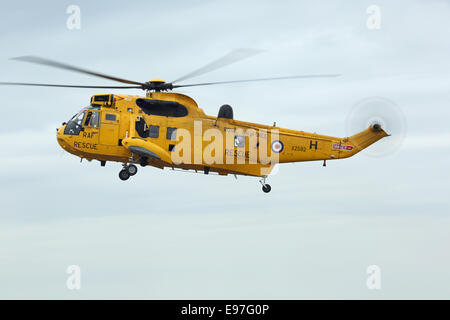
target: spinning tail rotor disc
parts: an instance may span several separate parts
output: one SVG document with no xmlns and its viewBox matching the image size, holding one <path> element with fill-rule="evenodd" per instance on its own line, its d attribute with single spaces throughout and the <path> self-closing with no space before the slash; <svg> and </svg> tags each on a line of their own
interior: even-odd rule
<svg viewBox="0 0 450 320">
<path fill-rule="evenodd" d="M 362 100 L 355 104 L 347 117 L 346 126 L 347 135 L 349 136 L 366 129 L 371 125 L 378 124 L 390 135 L 365 149 L 362 153 L 375 157 L 385 156 L 393 153 L 401 146 L 406 134 L 406 121 L 403 113 L 399 106 L 389 99 L 378 97 L 371 97 Z"/>
</svg>

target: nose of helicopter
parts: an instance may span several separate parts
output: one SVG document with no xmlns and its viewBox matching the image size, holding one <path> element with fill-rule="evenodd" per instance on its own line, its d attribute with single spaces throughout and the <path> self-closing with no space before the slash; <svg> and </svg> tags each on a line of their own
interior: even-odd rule
<svg viewBox="0 0 450 320">
<path fill-rule="evenodd" d="M 57 140 L 59 145 L 64 149 L 67 147 L 67 143 L 64 138 L 64 131 L 66 124 L 63 124 L 63 125 L 56 129 L 56 134 Z"/>
</svg>

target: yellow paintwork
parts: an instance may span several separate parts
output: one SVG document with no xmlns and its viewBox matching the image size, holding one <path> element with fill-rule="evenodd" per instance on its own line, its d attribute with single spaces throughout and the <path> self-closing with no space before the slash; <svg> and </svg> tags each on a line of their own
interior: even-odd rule
<svg viewBox="0 0 450 320">
<path fill-rule="evenodd" d="M 201 121 L 201 130 L 218 129 L 225 135 L 226 130 L 267 130 L 278 129 L 279 135 L 277 139 L 283 143 L 284 147 L 278 155 L 279 163 L 321 160 L 341 159 L 352 156 L 388 134 L 381 129 L 376 130 L 372 127 L 347 138 L 341 138 L 281 128 L 235 120 L 225 119 L 207 115 L 199 108 L 193 99 L 185 95 L 169 92 L 153 92 L 144 97 L 114 94 L 112 101 L 104 103 L 96 109 L 86 109 L 91 112 L 99 112 L 100 120 L 98 127 L 84 126 L 84 130 L 78 135 L 72 135 L 64 134 L 65 124 L 57 130 L 57 138 L 58 142 L 64 150 L 87 160 L 114 161 L 125 163 L 138 162 L 139 156 L 129 151 L 129 147 L 138 147 L 149 150 L 160 158 L 149 158 L 148 164 L 160 168 L 166 167 L 187 169 L 202 170 L 208 167 L 209 171 L 221 174 L 237 174 L 257 176 L 264 176 L 269 173 L 274 164 L 262 164 L 258 156 L 257 163 L 208 164 L 202 159 L 194 159 L 195 147 L 193 142 L 191 149 L 191 163 L 174 164 L 171 159 L 170 144 L 177 144 L 177 141 L 166 139 L 166 127 L 188 130 L 195 140 L 194 127 L 194 121 Z M 188 115 L 184 117 L 147 116 L 137 105 L 135 101 L 140 98 L 171 101 L 177 102 L 187 107 Z M 159 126 L 159 138 L 140 138 L 135 129 L 135 121 L 141 116 L 148 125 Z M 267 134 L 268 146 L 258 145 L 249 136 L 245 136 L 245 148 L 232 147 L 235 153 L 236 163 L 240 155 L 246 159 L 250 146 L 259 149 L 263 147 L 267 147 L 267 153 L 271 155 L 270 144 L 272 136 Z M 230 151 L 224 141 L 223 152 L 224 163 L 226 156 Z M 210 142 L 203 141 L 201 146 L 203 151 Z M 108 120 L 106 115 L 115 115 L 116 120 Z"/>
<path fill-rule="evenodd" d="M 163 79 L 159 78 L 155 78 L 149 81 L 152 82 L 158 82 L 165 83 L 165 81 Z"/>
<path fill-rule="evenodd" d="M 122 141 L 122 145 L 126 148 L 128 149 L 131 147 L 138 147 L 143 148 L 157 155 L 163 162 L 170 163 L 172 162 L 170 152 L 167 151 L 160 146 L 156 143 L 148 141 L 147 139 L 141 138 L 127 138 Z"/>
</svg>

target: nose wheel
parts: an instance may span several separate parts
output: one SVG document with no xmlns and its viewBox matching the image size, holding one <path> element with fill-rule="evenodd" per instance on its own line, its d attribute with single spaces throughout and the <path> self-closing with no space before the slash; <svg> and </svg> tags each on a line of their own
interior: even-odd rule
<svg viewBox="0 0 450 320">
<path fill-rule="evenodd" d="M 123 168 L 119 173 L 119 178 L 123 181 L 127 180 L 131 177 L 129 176 L 134 176 L 137 172 L 138 170 L 136 166 L 132 164 L 129 165 L 125 164 L 124 163 Z"/>
<path fill-rule="evenodd" d="M 262 185 L 262 191 L 265 193 L 269 193 L 271 191 L 271 187 L 268 183 L 267 185 L 266 182 L 267 176 L 264 176 L 260 181 L 260 182 Z"/>
</svg>

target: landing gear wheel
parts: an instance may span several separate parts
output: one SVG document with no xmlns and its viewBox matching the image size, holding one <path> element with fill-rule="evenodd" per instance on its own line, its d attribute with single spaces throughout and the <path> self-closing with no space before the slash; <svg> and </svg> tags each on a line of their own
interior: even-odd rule
<svg viewBox="0 0 450 320">
<path fill-rule="evenodd" d="M 265 193 L 269 193 L 271 191 L 271 187 L 270 185 L 265 183 L 267 178 L 267 176 L 263 176 L 261 180 L 258 181 L 261 183 L 263 192 Z"/>
<path fill-rule="evenodd" d="M 129 172 L 125 169 L 122 169 L 119 173 L 119 178 L 123 181 L 128 180 L 130 176 Z"/>
<path fill-rule="evenodd" d="M 126 171 L 127 169 L 127 171 L 130 176 L 134 176 L 137 173 L 138 169 L 135 165 L 131 164 L 129 166 L 128 164 Z"/>
</svg>

